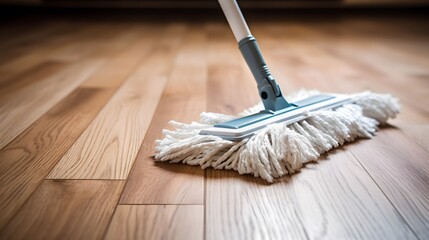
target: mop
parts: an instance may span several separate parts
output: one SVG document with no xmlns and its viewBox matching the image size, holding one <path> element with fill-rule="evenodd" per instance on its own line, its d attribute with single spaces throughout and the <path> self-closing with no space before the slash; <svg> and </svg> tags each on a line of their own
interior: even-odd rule
<svg viewBox="0 0 429 240">
<path fill-rule="evenodd" d="M 343 94 L 321 93 L 314 91 L 302 91 L 285 98 L 275 79 L 271 74 L 263 58 L 255 37 L 251 34 L 238 5 L 235 0 L 218 0 L 238 43 L 239 48 L 257 83 L 261 103 L 244 111 L 238 116 L 233 116 L 216 113 L 201 113 L 200 121 L 188 124 L 171 121 L 174 130 L 163 129 L 164 138 L 156 141 L 156 151 L 155 160 L 193 165 L 199 165 L 204 169 L 208 167 L 238 171 L 241 174 L 251 174 L 256 177 L 260 177 L 268 182 L 272 182 L 277 178 L 296 172 L 306 163 L 317 160 L 322 154 L 347 142 L 351 142 L 359 138 L 370 138 L 374 135 L 380 124 L 386 123 L 389 118 L 394 118 L 399 112 L 399 104 L 397 99 L 388 94 L 379 94 L 368 92 L 353 94 Z"/>
</svg>

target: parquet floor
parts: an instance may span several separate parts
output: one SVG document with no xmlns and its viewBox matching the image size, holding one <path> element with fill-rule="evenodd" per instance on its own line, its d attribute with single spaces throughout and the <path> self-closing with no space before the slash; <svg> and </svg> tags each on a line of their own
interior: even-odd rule
<svg viewBox="0 0 429 240">
<path fill-rule="evenodd" d="M 251 28 L 258 39 L 267 62 L 286 93 L 304 88 L 333 92 L 357 92 L 367 90 L 392 93 L 400 99 L 403 108 L 400 116 L 381 129 L 373 139 L 348 144 L 323 156 L 321 161 L 307 165 L 300 172 L 269 185 L 258 179 L 229 171 L 202 170 L 198 167 L 153 162 L 154 143 L 170 120 L 189 121 L 197 120 L 200 112 L 209 111 L 233 114 L 258 102 L 256 87 L 225 21 L 99 21 L 60 19 L 53 21 L 37 21 L 2 26 L 0 42 L 0 239 L 342 239 L 429 239 L 429 25 L 420 19 L 404 18 L 363 18 L 353 17 L 319 21 L 282 20 L 250 21 Z"/>
</svg>

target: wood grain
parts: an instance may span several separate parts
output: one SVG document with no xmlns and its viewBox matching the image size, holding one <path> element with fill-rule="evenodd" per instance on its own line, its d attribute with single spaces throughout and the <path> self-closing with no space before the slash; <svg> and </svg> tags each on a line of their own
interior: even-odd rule
<svg viewBox="0 0 429 240">
<path fill-rule="evenodd" d="M 168 66 L 165 62 L 167 52 L 160 47 L 155 46 L 154 50 L 148 55 L 139 68 L 135 70 L 134 74 L 128 79 L 97 117 L 62 158 L 49 175 L 48 178 L 53 179 L 126 179 L 130 170 L 157 105 L 167 79 L 168 70 Z"/>
<path fill-rule="evenodd" d="M 397 127 L 404 133 L 412 140 L 428 152 L 429 152 L 429 126 L 428 124 L 424 125 L 418 124 L 413 124 L 409 125 L 401 125 Z"/>
<path fill-rule="evenodd" d="M 135 38 L 145 32 L 148 29 L 145 24 L 136 29 L 132 24 L 128 25 L 127 29 L 123 29 L 120 23 L 111 25 L 102 23 L 101 24 L 91 25 L 89 26 L 96 28 L 90 32 L 84 32 L 84 35 L 79 37 L 79 42 L 68 42 L 67 44 L 63 44 L 55 51 L 48 55 L 48 59 L 63 61 L 78 61 L 89 57 L 100 58 L 109 58 L 120 54 L 123 49 L 128 47 L 128 43 L 135 40 Z"/>
<path fill-rule="evenodd" d="M 347 151 L 347 146 L 330 153 L 326 159 L 322 158 L 321 162 L 307 166 L 297 175 L 292 176 L 292 183 L 296 195 L 295 204 L 301 217 L 302 222 L 306 227 L 308 235 L 310 239 L 324 238 L 329 239 L 418 239 L 406 223 L 401 215 L 373 180 L 350 152 Z"/>
<path fill-rule="evenodd" d="M 377 183 L 381 189 L 404 218 L 416 234 L 423 239 L 429 236 L 429 153 L 413 142 L 404 134 L 400 130 L 393 128 L 384 128 L 379 132 L 375 138 L 368 141 L 361 141 L 355 145 L 351 146 L 350 150 Z"/>
<path fill-rule="evenodd" d="M 94 88 L 78 88 L 37 121 L 29 128 L 7 146 L 0 151 L 0 181 L 1 185 L 0 190 L 0 208 L 2 213 L 0 216 L 0 229 L 4 227 L 7 222 L 16 212 L 39 185 L 59 159 L 75 141 L 112 95 L 113 91 Z"/>
<path fill-rule="evenodd" d="M 109 103 L 85 131 L 59 162 L 49 175 L 48 178 L 55 179 L 125 179 L 128 175 L 136 155 L 151 119 L 166 80 L 165 74 L 157 73 L 160 75 L 145 74 L 135 75 L 129 79 L 115 95 Z"/>
<path fill-rule="evenodd" d="M 121 204 L 203 204 L 203 171 L 198 167 L 157 163 L 151 157 L 154 152 L 155 140 L 160 138 L 162 129 L 168 127 L 168 121 L 172 120 L 188 122 L 199 118 L 199 113 L 205 110 L 206 105 L 206 81 L 204 57 L 204 48 L 202 44 L 206 36 L 195 28 L 188 31 L 184 40 L 184 44 L 180 48 L 175 59 L 174 65 L 169 79 L 141 148 L 137 156 L 135 165 L 129 177 L 123 194 L 120 200 Z"/>
<path fill-rule="evenodd" d="M 18 91 L 7 99 L 7 101 L 2 101 L 0 108 L 0 150 L 4 147 L 44 114 L 52 107 L 75 89 L 93 73 L 102 63 L 98 60 L 91 60 L 76 64 L 55 75 L 49 77 L 43 81 L 40 81 Z"/>
<path fill-rule="evenodd" d="M 15 75 L 32 68 L 44 61 L 53 60 L 49 58 L 52 56 L 57 56 L 57 60 L 62 59 L 74 59 L 72 58 L 63 57 L 66 55 L 61 54 L 61 49 L 69 45 L 74 45 L 80 46 L 79 40 L 81 37 L 83 41 L 88 38 L 88 35 L 96 33 L 94 25 L 93 26 L 81 31 L 75 31 L 71 29 L 67 29 L 68 31 L 63 32 L 59 34 L 47 37 L 45 36 L 47 40 L 43 40 L 39 39 L 39 41 L 30 42 L 29 46 L 18 54 L 17 56 L 12 57 L 6 61 L 2 62 L 0 66 L 0 70 L 7 70 L 11 72 Z M 72 54 L 76 55 L 78 53 L 76 51 Z"/>
<path fill-rule="evenodd" d="M 106 235 L 105 239 L 151 239 L 155 240 L 160 239 L 175 239 L 179 240 L 194 239 L 203 239 L 204 221 L 204 207 L 201 205 L 119 205 L 116 210 Z"/>
<path fill-rule="evenodd" d="M 118 200 L 123 185 L 123 181 L 50 181 L 48 180 L 43 182 L 38 189 L 4 230 L 0 234 L 0 239 L 100 239 L 103 235 L 108 225 Z"/>
<path fill-rule="evenodd" d="M 101 23 L 103 24 L 89 24 L 86 27 L 76 31 L 73 27 L 59 34 L 53 34 L 53 36 L 47 37 L 46 40 L 42 38 L 37 41 L 33 42 L 34 45 L 30 47 L 19 56 L 15 58 L 11 59 L 0 66 L 0 70 L 7 69 L 18 73 L 21 71 L 29 69 L 33 67 L 41 62 L 49 60 L 60 60 L 73 61 L 81 59 L 85 56 L 88 57 L 89 53 L 97 48 L 97 43 L 99 43 L 107 38 L 111 38 L 118 31 L 115 26 Z"/>
<path fill-rule="evenodd" d="M 284 178 L 284 185 L 283 189 L 276 188 L 272 186 L 265 185 L 263 181 L 257 179 L 249 176 L 239 177 L 238 173 L 230 171 L 223 172 L 209 169 L 207 174 L 206 205 L 206 239 L 260 239 L 264 238 L 271 239 L 307 239 L 306 226 L 301 222 L 300 213 L 296 211 L 296 203 L 294 200 L 294 194 L 292 190 L 292 186 L 286 183 L 291 180 L 288 176 Z"/>
<path fill-rule="evenodd" d="M 134 43 L 129 46 L 130 51 L 126 51 L 104 65 L 96 72 L 82 85 L 88 87 L 79 87 L 51 109 L 8 145 L 0 151 L 0 171 L 1 175 L 0 180 L 1 185 L 0 192 L 1 197 L 0 206 L 1 210 L 0 221 L 0 229 L 4 227 L 8 220 L 12 217 L 48 174 L 59 160 L 81 134 L 112 96 L 119 87 L 135 69 L 141 59 L 146 56 L 142 52 L 150 47 L 144 38 L 136 38 Z M 121 73 L 112 74 L 113 79 L 105 76 L 105 72 L 111 72 L 111 61 L 120 64 L 122 60 L 127 63 L 127 67 L 123 67 Z M 105 81 L 100 81 L 100 76 L 104 77 Z"/>
<path fill-rule="evenodd" d="M 206 214 L 206 239 L 246 239 L 250 238 L 291 239 L 417 239 L 413 232 L 404 222 L 403 218 L 397 211 L 351 154 L 339 151 L 318 164 L 310 164 L 299 173 L 290 177 L 286 177 L 273 185 L 267 185 L 262 181 L 250 176 L 240 177 L 234 172 L 209 171 L 207 187 Z"/>
<path fill-rule="evenodd" d="M 12 94 L 21 89 L 38 82 L 44 80 L 50 76 L 64 69 L 69 64 L 61 62 L 47 61 L 48 62 L 43 62 L 28 70 L 21 72 L 18 76 L 8 78 L 1 73 L 3 81 L 0 81 L 0 99 L 7 98 L 7 95 Z"/>
</svg>

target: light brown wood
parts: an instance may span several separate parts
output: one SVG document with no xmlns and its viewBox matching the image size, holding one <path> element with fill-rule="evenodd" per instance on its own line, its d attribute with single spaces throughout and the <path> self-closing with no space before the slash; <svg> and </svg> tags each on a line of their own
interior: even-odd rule
<svg viewBox="0 0 429 240">
<path fill-rule="evenodd" d="M 15 60 L 24 54 L 31 46 L 43 44 L 39 41 L 43 38 L 54 35 L 60 35 L 65 32 L 71 33 L 71 29 L 70 25 L 66 27 L 65 24 L 57 24 L 56 26 L 60 28 L 56 28 L 53 24 L 46 24 L 39 22 L 34 21 L 32 24 L 16 21 L 13 27 L 4 27 L 2 33 L 6 36 L 13 36 L 15 37 L 2 38 L 2 41 L 0 43 L 0 49 L 5 55 L 2 54 L 0 57 L 0 64 L 4 64 L 13 60 Z M 61 27 L 67 30 L 65 31 L 61 31 Z M 36 27 L 39 31 L 33 31 Z"/>
<path fill-rule="evenodd" d="M 34 44 L 16 58 L 10 59 L 0 66 L 0 70 L 5 69 L 17 72 L 23 71 L 35 66 L 41 61 L 54 60 L 63 60 L 67 61 L 80 60 L 84 57 L 89 57 L 92 52 L 102 45 L 101 43 L 107 38 L 115 39 L 115 35 L 120 31 L 120 26 L 114 26 L 111 24 L 88 24 L 85 28 L 81 28 L 74 26 L 68 28 L 66 27 L 67 30 L 58 34 L 49 35 L 49 34 L 40 36 L 36 41 L 32 42 Z M 51 27 L 55 28 L 55 23 L 53 23 Z"/>
<path fill-rule="evenodd" d="M 133 163 L 165 84 L 166 80 L 166 67 L 162 62 L 164 59 L 160 51 L 154 51 L 146 57 L 152 61 L 145 61 L 139 69 L 125 83 L 106 106 L 103 110 L 62 158 L 47 178 L 54 179 L 126 179 Z M 153 71 L 149 74 L 149 69 Z M 157 57 L 159 61 L 154 60 Z"/>
<path fill-rule="evenodd" d="M 37 121 L 28 129 L 6 147 L 0 151 L 0 180 L 1 184 L 0 193 L 0 207 L 2 210 L 0 216 L 0 228 L 4 227 L 7 222 L 19 209 L 26 200 L 37 188 L 41 182 L 55 165 L 59 159 L 75 141 L 113 93 L 113 91 L 94 88 L 78 88 Z"/>
<path fill-rule="evenodd" d="M 14 37 L 2 38 L 0 45 L 0 49 L 4 52 L 10 52 L 23 53 L 23 48 L 26 49 L 30 46 L 34 46 L 36 44 L 43 44 L 41 40 L 46 38 L 53 35 L 58 36 L 65 33 L 73 33 L 72 28 L 73 24 L 69 24 L 66 22 L 61 22 L 59 21 L 55 23 L 47 24 L 45 22 L 33 21 L 32 24 L 29 24 L 24 21 L 20 22 L 15 20 L 13 27 L 4 27 L 2 33 L 6 36 L 12 36 Z M 3 54 L 0 58 L 3 59 L 4 55 Z M 35 28 L 38 31 L 34 31 Z"/>
<path fill-rule="evenodd" d="M 154 46 L 145 57 L 141 65 L 125 83 L 108 104 L 64 156 L 48 176 L 51 179 L 126 179 L 130 170 L 152 117 L 170 72 L 166 60 L 173 57 L 172 51 L 165 51 L 165 47 L 162 43 L 153 45 L 153 42 L 159 38 L 159 33 L 151 36 L 151 42 L 145 44 Z M 169 31 L 175 32 L 174 26 Z"/>
<path fill-rule="evenodd" d="M 148 56 L 154 43 L 154 38 L 159 34 L 156 30 L 152 35 L 145 35 L 144 31 L 153 31 L 152 27 L 145 27 L 138 28 L 143 32 L 136 34 L 131 30 L 131 34 L 127 34 L 124 39 L 120 38 L 118 42 L 117 40 L 108 43 L 110 43 L 120 50 L 112 51 L 106 51 L 114 57 L 110 57 L 105 52 L 100 54 L 109 57 L 109 61 L 104 64 L 102 69 L 101 69 L 88 80 L 81 84 L 81 87 L 99 87 L 116 89 L 120 85 L 129 77 L 133 75 L 139 65 L 143 64 L 143 62 Z M 100 49 L 98 48 L 94 54 L 99 54 Z M 131 39 L 128 35 L 132 36 Z"/>
<path fill-rule="evenodd" d="M 171 239 L 183 240 L 192 239 L 204 239 L 203 235 L 204 227 L 204 207 L 201 205 L 119 205 L 116 210 L 106 235 L 105 239 L 109 240 L 120 239 Z"/>
<path fill-rule="evenodd" d="M 419 238 L 425 239 L 429 234 L 429 164 L 429 153 L 413 142 L 404 134 L 399 130 L 392 128 L 386 128 L 379 132 L 375 138 L 370 141 L 360 141 L 354 145 L 350 146 L 350 150 L 377 183 L 380 188 L 398 210 Z"/>
<path fill-rule="evenodd" d="M 19 76 L 7 78 L 7 74 L 0 83 L 0 93 L 1 99 L 7 98 L 8 95 L 14 93 L 20 89 L 39 82 L 44 80 L 50 76 L 54 75 L 64 69 L 69 64 L 62 62 L 49 61 L 47 62 L 43 62 L 27 71 L 22 72 Z"/>
<path fill-rule="evenodd" d="M 74 31 L 74 29 L 68 28 L 68 31 L 52 36 L 46 35 L 42 35 L 33 42 L 33 45 L 25 49 L 26 50 L 19 53 L 13 58 L 5 59 L 0 66 L 0 70 L 4 69 L 18 74 L 35 66 L 42 61 L 47 61 L 52 56 L 57 57 L 61 56 L 62 59 L 67 59 L 64 54 L 60 51 L 67 46 L 72 45 L 76 47 L 80 46 L 79 38 L 84 41 L 94 34 L 98 34 L 95 26 L 88 26 L 88 27 L 79 31 Z M 76 55 L 77 51 L 75 50 L 73 54 Z M 14 49 L 18 48 L 19 44 Z"/>
<path fill-rule="evenodd" d="M 413 124 L 409 125 L 405 124 L 397 127 L 408 136 L 409 136 L 411 140 L 412 140 L 419 145 L 428 152 L 429 152 L 429 125 L 421 125 Z"/>
<path fill-rule="evenodd" d="M 88 87 L 79 87 L 46 113 L 6 147 L 0 151 L 0 171 L 2 187 L 0 189 L 0 206 L 2 210 L 0 217 L 0 230 L 6 223 L 13 216 L 26 200 L 36 189 L 40 183 L 48 174 L 58 161 L 76 140 L 113 95 L 116 90 L 128 77 L 138 64 L 140 59 L 144 57 L 140 52 L 148 48 L 142 38 L 137 38 L 128 51 L 122 53 L 104 65 L 82 85 Z M 111 61 L 121 66 L 121 61 L 125 61 L 128 65 L 122 68 L 122 72 L 113 74 Z M 105 72 L 112 73 L 111 77 L 106 77 Z M 104 77 L 104 81 L 100 81 L 100 77 Z"/>
<path fill-rule="evenodd" d="M 35 121 L 48 111 L 53 106 L 70 93 L 91 75 L 100 65 L 101 61 L 90 61 L 77 64 L 56 75 L 26 88 L 21 89 L 6 100 L 8 101 L 3 101 L 0 110 L 0 150 L 21 133 Z"/>
<path fill-rule="evenodd" d="M 0 235 L 1 239 L 100 239 L 106 230 L 119 198 L 123 183 L 122 181 L 53 181 L 45 180 L 16 216 L 8 225 Z"/>
<path fill-rule="evenodd" d="M 266 237 L 272 239 L 313 239 L 317 238 L 336 239 L 417 239 L 412 230 L 404 224 L 402 218 L 397 211 L 351 154 L 345 152 L 341 149 L 318 164 L 310 164 L 299 173 L 272 185 L 267 185 L 262 181 L 250 176 L 238 178 L 236 172 L 229 172 L 209 171 L 208 178 L 206 208 L 206 239 L 238 238 L 243 239 L 254 237 Z"/>
<path fill-rule="evenodd" d="M 203 204 L 203 171 L 197 167 L 159 163 L 154 163 L 153 158 L 155 140 L 160 138 L 162 129 L 168 127 L 168 121 L 173 119 L 177 121 L 190 121 L 199 117 L 199 113 L 205 110 L 206 104 L 206 81 L 204 55 L 204 48 L 202 44 L 206 36 L 197 29 L 194 28 L 188 31 L 183 44 L 178 51 L 171 72 L 169 80 L 154 116 L 139 153 L 137 156 L 135 165 L 130 175 L 121 199 L 121 204 Z"/>
</svg>

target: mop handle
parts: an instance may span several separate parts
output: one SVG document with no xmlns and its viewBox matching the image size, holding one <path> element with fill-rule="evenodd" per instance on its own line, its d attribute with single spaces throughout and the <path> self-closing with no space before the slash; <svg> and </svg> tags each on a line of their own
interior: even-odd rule
<svg viewBox="0 0 429 240">
<path fill-rule="evenodd" d="M 236 1 L 234 0 L 218 0 L 219 3 L 223 11 L 232 30 L 237 42 L 247 37 L 252 35 L 249 29 L 241 11 Z"/>
<path fill-rule="evenodd" d="M 218 0 L 237 41 L 241 52 L 255 79 L 257 83 L 260 96 L 266 110 L 275 111 L 291 106 L 283 97 L 279 86 L 270 72 L 267 65 L 264 60 L 256 40 L 252 35 L 243 16 L 236 0 Z"/>
</svg>

